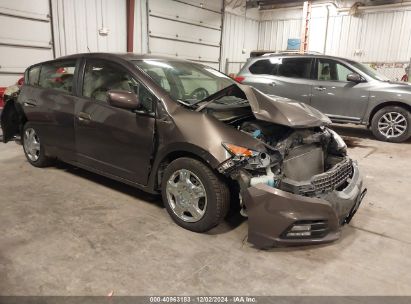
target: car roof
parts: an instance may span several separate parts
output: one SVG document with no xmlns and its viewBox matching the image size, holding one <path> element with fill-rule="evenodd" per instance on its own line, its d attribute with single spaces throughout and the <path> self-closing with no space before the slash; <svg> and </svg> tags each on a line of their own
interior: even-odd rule
<svg viewBox="0 0 411 304">
<path fill-rule="evenodd" d="M 289 53 L 283 52 L 285 53 L 268 53 L 260 56 L 252 57 L 251 56 L 250 60 L 257 60 L 266 58 L 279 57 L 303 57 L 315 58 L 330 59 L 334 59 L 346 61 L 352 61 L 351 59 L 335 56 L 321 54 L 309 53 L 305 53 L 301 54 L 299 53 Z"/>
<path fill-rule="evenodd" d="M 182 62 L 190 62 L 190 61 L 178 58 L 158 55 L 145 54 L 125 53 L 113 53 L 97 52 L 92 53 L 82 53 L 64 56 L 54 59 L 57 60 L 73 59 L 82 58 L 93 58 L 116 59 L 121 59 L 129 61 L 134 60 L 148 60 L 146 59 L 155 60 L 179 61 Z"/>
</svg>

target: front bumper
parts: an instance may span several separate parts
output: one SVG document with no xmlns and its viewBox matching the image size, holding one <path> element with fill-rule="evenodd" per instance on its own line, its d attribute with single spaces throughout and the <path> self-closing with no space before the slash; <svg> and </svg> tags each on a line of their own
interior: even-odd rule
<svg viewBox="0 0 411 304">
<path fill-rule="evenodd" d="M 363 188 L 363 184 L 359 172 L 357 164 L 353 162 L 353 174 L 351 180 L 346 188 L 340 191 L 333 191 L 321 197 L 308 197 L 290 193 L 262 184 L 250 187 L 242 194 L 244 203 L 247 209 L 248 219 L 248 241 L 257 247 L 264 248 L 281 245 L 305 245 L 331 242 L 339 238 L 342 225 L 349 222 L 357 210 L 366 192 Z M 319 235 L 315 235 L 289 238 L 287 234 L 294 225 L 301 223 L 321 223 L 323 232 Z"/>
</svg>

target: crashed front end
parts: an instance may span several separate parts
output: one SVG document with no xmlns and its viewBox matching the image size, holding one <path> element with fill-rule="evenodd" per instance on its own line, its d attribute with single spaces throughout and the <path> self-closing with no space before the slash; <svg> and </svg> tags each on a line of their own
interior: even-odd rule
<svg viewBox="0 0 411 304">
<path fill-rule="evenodd" d="M 366 192 L 363 187 L 357 164 L 346 156 L 346 147 L 342 139 L 333 131 L 324 126 L 301 129 L 294 129 L 258 120 L 244 122 L 236 128 L 247 133 L 264 144 L 266 148 L 265 152 L 252 150 L 227 143 L 222 144 L 231 156 L 218 167 L 219 172 L 237 181 L 240 187 L 240 199 L 242 207 L 242 214 L 248 216 L 249 233 L 248 241 L 257 247 L 264 248 L 281 245 L 303 245 L 330 242 L 339 238 L 341 227 L 350 221 L 358 208 Z"/>
</svg>

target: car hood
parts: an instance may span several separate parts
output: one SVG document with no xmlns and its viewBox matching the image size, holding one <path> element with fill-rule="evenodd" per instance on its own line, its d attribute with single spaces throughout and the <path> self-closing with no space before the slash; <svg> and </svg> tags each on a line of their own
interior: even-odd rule
<svg viewBox="0 0 411 304">
<path fill-rule="evenodd" d="M 331 120 L 324 114 L 310 106 L 290 99 L 277 96 L 269 96 L 254 88 L 246 85 L 237 85 L 244 92 L 251 107 L 254 115 L 257 119 L 294 128 L 301 128 L 316 127 L 331 124 Z"/>
</svg>

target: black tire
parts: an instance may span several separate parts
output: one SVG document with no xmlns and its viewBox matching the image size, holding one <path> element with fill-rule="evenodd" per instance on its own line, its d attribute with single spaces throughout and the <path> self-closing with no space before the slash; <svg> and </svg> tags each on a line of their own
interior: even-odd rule
<svg viewBox="0 0 411 304">
<path fill-rule="evenodd" d="M 411 113 L 404 108 L 397 106 L 388 106 L 379 110 L 373 117 L 371 123 L 371 129 L 374 135 L 378 140 L 382 141 L 393 142 L 397 143 L 406 141 L 411 135 Z M 389 137 L 384 134 L 379 130 L 378 125 L 379 122 L 384 115 L 390 113 L 397 113 L 401 115 L 405 118 L 406 122 L 406 129 L 404 133 L 398 136 L 394 137 Z"/>
<path fill-rule="evenodd" d="M 41 141 L 40 136 L 37 131 L 35 126 L 32 123 L 28 122 L 23 126 L 23 131 L 21 136 L 21 140 L 23 145 L 23 150 L 27 160 L 32 165 L 39 168 L 46 167 L 52 165 L 53 161 L 51 158 L 46 156 L 44 145 L 41 144 Z M 34 130 L 36 138 L 37 138 L 39 145 L 39 147 L 38 158 L 34 159 L 30 157 L 29 152 L 25 149 L 27 149 L 25 141 L 26 141 L 26 137 L 25 135 L 28 130 Z"/>
<path fill-rule="evenodd" d="M 206 165 L 200 161 L 190 158 L 180 158 L 173 161 L 167 166 L 162 179 L 162 196 L 164 204 L 171 218 L 180 226 L 191 231 L 198 232 L 206 232 L 219 224 L 225 217 L 229 209 L 230 203 L 230 197 L 229 190 L 225 181 Z M 167 196 L 167 183 L 174 173 L 183 169 L 188 170 L 198 178 L 204 187 L 207 199 L 207 203 L 204 214 L 201 219 L 195 222 L 187 222 L 180 218 L 173 210 Z"/>
</svg>

